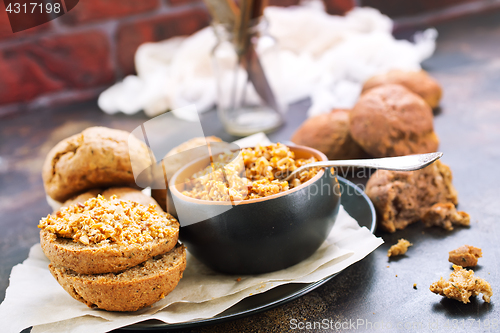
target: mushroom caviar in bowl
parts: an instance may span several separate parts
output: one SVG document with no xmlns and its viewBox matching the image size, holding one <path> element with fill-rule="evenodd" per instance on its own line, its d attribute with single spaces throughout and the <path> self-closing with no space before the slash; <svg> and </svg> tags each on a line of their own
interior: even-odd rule
<svg viewBox="0 0 500 333">
<path fill-rule="evenodd" d="M 312 255 L 329 235 L 337 216 L 340 202 L 339 183 L 332 169 L 315 168 L 307 170 L 288 183 L 280 180 L 303 164 L 327 159 L 324 154 L 314 149 L 302 146 L 288 146 L 277 144 L 265 147 L 260 146 L 228 152 L 213 153 L 218 150 L 212 142 L 210 146 L 213 157 L 208 156 L 194 160 L 177 171 L 169 182 L 176 213 L 181 225 L 179 238 L 196 258 L 216 271 L 229 274 L 257 274 L 275 271 L 295 265 Z"/>
</svg>

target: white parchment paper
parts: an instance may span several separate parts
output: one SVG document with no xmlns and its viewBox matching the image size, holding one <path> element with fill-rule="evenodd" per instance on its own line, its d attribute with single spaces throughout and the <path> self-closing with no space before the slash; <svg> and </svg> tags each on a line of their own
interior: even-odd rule
<svg viewBox="0 0 500 333">
<path fill-rule="evenodd" d="M 154 318 L 167 323 L 179 323 L 202 319 L 210 318 L 222 312 L 247 297 L 267 291 L 275 287 L 288 283 L 313 283 L 338 272 L 365 257 L 383 243 L 383 239 L 375 237 L 366 227 L 361 227 L 341 206 L 334 226 L 329 236 L 319 249 L 308 259 L 292 267 L 276 272 L 251 276 L 233 276 L 216 273 L 199 262 L 188 252 L 186 269 L 181 280 L 176 288 L 162 300 L 149 307 L 135 312 L 121 313 L 92 309 L 74 299 L 59 285 L 48 269 L 49 260 L 44 256 L 39 243 L 33 246 L 26 260 L 12 269 L 9 286 L 6 291 L 6 298 L 0 306 L 0 331 L 7 333 L 18 333 L 25 328 L 33 326 L 32 333 L 49 332 L 53 333 L 82 332 L 101 333 Z M 258 143 L 266 146 L 271 143 L 265 134 L 258 133 L 234 142 L 241 147 L 254 146 Z"/>
<path fill-rule="evenodd" d="M 92 309 L 70 297 L 52 276 L 48 269 L 49 260 L 44 255 L 39 244 L 33 246 L 27 259 L 12 269 L 9 285 L 4 302 L 0 306 L 0 322 L 4 333 L 19 333 L 22 329 L 33 326 L 32 333 L 49 332 L 86 332 L 101 333 L 150 319 L 156 319 L 168 323 L 177 323 L 212 317 L 220 313 L 247 297 L 264 292 L 277 286 L 288 283 L 312 283 L 336 273 L 363 258 L 383 243 L 382 239 L 376 237 L 366 228 L 361 226 L 341 208 L 335 224 L 329 236 L 322 246 L 308 259 L 287 269 L 272 273 L 250 276 L 235 276 L 218 274 L 200 263 L 188 253 L 187 266 L 183 277 L 174 291 L 152 306 L 135 312 L 121 313 Z"/>
</svg>

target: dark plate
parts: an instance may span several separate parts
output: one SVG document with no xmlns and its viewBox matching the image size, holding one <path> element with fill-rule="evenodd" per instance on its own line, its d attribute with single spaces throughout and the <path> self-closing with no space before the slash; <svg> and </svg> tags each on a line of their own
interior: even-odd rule
<svg viewBox="0 0 500 333">
<path fill-rule="evenodd" d="M 322 285 L 334 277 L 336 273 L 319 281 L 308 284 L 286 284 L 272 289 L 266 292 L 246 298 L 218 315 L 211 318 L 175 324 L 167 324 L 157 320 L 146 321 L 123 328 L 122 330 L 164 330 L 197 327 L 204 325 L 219 323 L 240 318 L 263 311 L 268 310 L 291 301 Z M 346 211 L 357 220 L 360 226 L 366 226 L 373 234 L 376 226 L 376 218 L 374 206 L 361 189 L 351 182 L 341 177 L 338 177 L 341 188 L 341 203 Z"/>
</svg>

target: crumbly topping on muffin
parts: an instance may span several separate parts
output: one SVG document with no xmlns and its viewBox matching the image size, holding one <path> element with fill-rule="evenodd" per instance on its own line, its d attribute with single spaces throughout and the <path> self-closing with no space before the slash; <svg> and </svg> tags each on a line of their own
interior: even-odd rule
<svg viewBox="0 0 500 333">
<path fill-rule="evenodd" d="M 143 243 L 157 239 L 168 237 L 175 232 L 177 222 L 175 218 L 167 213 L 160 213 L 155 210 L 155 205 L 151 204 L 147 207 L 132 201 L 119 200 L 113 195 L 109 201 L 100 195 L 96 198 L 92 198 L 83 203 L 77 203 L 64 208 L 52 215 L 42 218 L 38 226 L 39 228 L 55 234 L 59 237 L 72 239 L 85 245 L 111 243 L 123 243 L 128 244 Z"/>
</svg>

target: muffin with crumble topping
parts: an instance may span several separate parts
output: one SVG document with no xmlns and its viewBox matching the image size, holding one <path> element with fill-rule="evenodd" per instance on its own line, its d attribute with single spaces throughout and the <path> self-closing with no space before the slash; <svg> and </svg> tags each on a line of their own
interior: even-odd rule
<svg viewBox="0 0 500 333">
<path fill-rule="evenodd" d="M 120 272 L 137 265 L 153 257 L 167 252 L 174 248 L 178 240 L 179 224 L 175 218 L 167 213 L 157 211 L 154 204 L 147 206 L 128 200 L 121 200 L 114 196 L 107 200 L 99 194 L 96 198 L 91 198 L 83 203 L 79 202 L 63 208 L 54 214 L 41 219 L 39 225 L 42 250 L 55 266 L 62 266 L 80 274 L 95 274 Z"/>
</svg>

